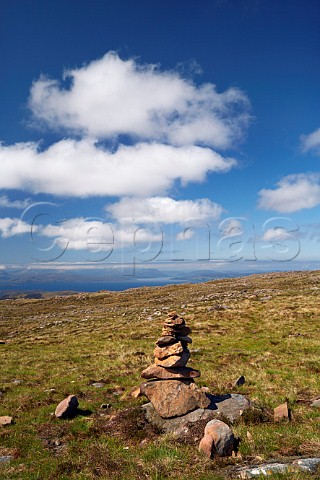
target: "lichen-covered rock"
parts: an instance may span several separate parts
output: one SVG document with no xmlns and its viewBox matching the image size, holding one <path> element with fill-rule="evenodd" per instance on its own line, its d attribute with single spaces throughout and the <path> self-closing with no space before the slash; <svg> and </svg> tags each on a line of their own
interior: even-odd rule
<svg viewBox="0 0 320 480">
<path fill-rule="evenodd" d="M 285 463 L 281 463 L 277 462 L 273 463 L 268 463 L 249 467 L 239 468 L 237 477 L 242 479 L 246 479 L 255 478 L 263 476 L 269 476 L 275 474 L 282 474 L 300 472 L 316 473 L 317 469 L 320 464 L 320 458 L 307 458 L 303 459 L 298 459 L 291 462 Z"/>
</svg>

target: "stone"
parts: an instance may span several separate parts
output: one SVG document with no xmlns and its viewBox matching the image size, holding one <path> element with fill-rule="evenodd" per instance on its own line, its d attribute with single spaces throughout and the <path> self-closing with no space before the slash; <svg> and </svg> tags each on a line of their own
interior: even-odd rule
<svg viewBox="0 0 320 480">
<path fill-rule="evenodd" d="M 192 339 L 188 336 L 176 336 L 176 339 L 182 342 L 186 343 L 190 343 L 190 344 L 192 343 Z"/>
<path fill-rule="evenodd" d="M 154 350 L 154 356 L 159 359 L 161 360 L 165 358 L 173 355 L 177 355 L 183 352 L 183 348 L 182 343 L 178 342 L 171 345 L 166 346 L 162 347 L 157 346 Z"/>
<path fill-rule="evenodd" d="M 181 317 L 176 316 L 175 318 L 171 318 L 164 321 L 164 325 L 165 327 L 167 326 L 172 327 L 185 325 L 185 320 Z"/>
<path fill-rule="evenodd" d="M 207 393 L 209 393 L 210 390 L 209 387 L 203 386 L 200 388 L 202 392 Z"/>
<path fill-rule="evenodd" d="M 186 326 L 183 326 L 178 329 L 179 328 L 169 327 L 163 327 L 162 332 L 162 336 L 187 336 L 191 334 L 191 330 L 190 328 Z"/>
<path fill-rule="evenodd" d="M 211 458 L 213 447 L 213 443 L 214 441 L 212 436 L 210 435 L 204 435 L 204 436 L 201 440 L 199 446 L 199 451 L 201 451 L 209 458 Z"/>
<path fill-rule="evenodd" d="M 0 426 L 2 426 L 9 425 L 13 423 L 13 418 L 10 416 L 0 416 Z"/>
<path fill-rule="evenodd" d="M 211 400 L 208 410 L 209 409 L 216 411 L 217 416 L 221 415 L 225 417 L 232 422 L 233 422 L 239 419 L 244 411 L 250 408 L 251 404 L 249 400 L 245 396 L 238 394 L 227 394 L 216 396 L 207 393 L 207 397 Z"/>
<path fill-rule="evenodd" d="M 186 379 L 191 378 L 196 378 L 201 376 L 200 371 L 187 367 L 167 368 L 155 365 L 152 365 L 142 371 L 141 376 L 143 378 L 150 379 L 154 378 L 163 379 L 186 378 Z"/>
<path fill-rule="evenodd" d="M 0 344 L 4 345 L 5 344 L 8 342 L 4 341 L 6 340 L 0 339 Z"/>
<path fill-rule="evenodd" d="M 166 419 L 161 417 L 151 403 L 144 404 L 142 408 L 145 412 L 145 414 L 147 421 L 156 427 L 162 432 L 172 434 L 178 437 L 188 435 L 192 425 L 202 420 L 209 420 L 215 417 L 215 412 L 211 410 L 199 408 L 186 414 L 182 416 L 171 418 Z"/>
<path fill-rule="evenodd" d="M 315 400 L 311 403 L 311 407 L 313 407 L 320 408 L 320 398 L 319 398 Z"/>
<path fill-rule="evenodd" d="M 274 419 L 275 421 L 279 421 L 283 419 L 290 419 L 290 413 L 289 411 L 287 402 L 284 402 L 286 403 L 280 405 L 274 409 Z"/>
<path fill-rule="evenodd" d="M 130 392 L 131 397 L 136 398 L 140 397 L 142 395 L 141 390 L 139 385 L 138 387 L 134 387 Z"/>
<path fill-rule="evenodd" d="M 58 418 L 69 418 L 75 416 L 77 412 L 77 408 L 79 404 L 78 401 L 77 397 L 74 395 L 69 395 L 69 396 L 59 403 L 55 411 L 55 416 Z"/>
<path fill-rule="evenodd" d="M 168 367 L 185 367 L 190 357 L 190 353 L 187 349 L 180 354 L 176 355 L 173 355 L 162 360 L 155 358 L 155 364 L 159 366 Z"/>
<path fill-rule="evenodd" d="M 0 456 L 0 463 L 7 463 L 14 459 L 14 456 L 10 455 L 3 455 L 5 456 Z"/>
<path fill-rule="evenodd" d="M 317 469 L 320 464 L 320 458 L 305 458 L 303 459 L 297 459 L 287 463 L 278 463 L 280 462 L 262 464 L 249 467 L 240 468 L 237 472 L 237 478 L 246 479 L 255 478 L 263 476 L 269 476 L 275 474 L 282 474 L 300 472 L 316 473 Z"/>
<path fill-rule="evenodd" d="M 155 380 L 140 384 L 141 391 L 151 402 L 155 409 L 161 417 L 168 418 L 181 416 L 198 408 L 206 408 L 210 402 L 206 396 L 196 385 L 192 380 L 181 380 L 176 379 L 172 380 Z"/>
<path fill-rule="evenodd" d="M 205 436 L 210 435 L 213 439 L 213 448 L 211 454 L 221 456 L 231 456 L 232 454 L 235 439 L 232 431 L 229 426 L 225 423 L 217 419 L 213 419 L 207 423 L 204 434 Z"/>
<path fill-rule="evenodd" d="M 176 342 L 178 340 L 173 336 L 169 335 L 167 336 L 163 336 L 161 337 L 157 340 L 156 345 L 161 347 L 164 346 L 169 345 Z"/>
<path fill-rule="evenodd" d="M 233 385 L 234 387 L 238 387 L 244 385 L 245 383 L 245 378 L 243 375 L 241 376 L 235 381 Z"/>
<path fill-rule="evenodd" d="M 208 420 L 221 417 L 226 418 L 232 422 L 240 418 L 241 414 L 245 409 L 250 407 L 250 403 L 243 395 L 228 394 L 220 396 L 206 395 L 206 396 L 211 398 L 211 404 L 206 408 L 199 408 L 182 416 L 174 418 L 162 418 L 157 412 L 151 403 L 148 403 L 142 406 L 146 416 L 147 421 L 165 433 L 173 434 L 177 436 L 181 436 L 188 435 L 190 426 L 202 420 Z"/>
<path fill-rule="evenodd" d="M 96 388 L 102 388 L 106 385 L 102 382 L 94 382 L 90 385 Z"/>
</svg>

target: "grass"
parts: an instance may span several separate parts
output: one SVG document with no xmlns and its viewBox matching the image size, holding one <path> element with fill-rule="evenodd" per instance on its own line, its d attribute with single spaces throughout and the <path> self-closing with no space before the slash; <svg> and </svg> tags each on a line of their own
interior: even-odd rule
<svg viewBox="0 0 320 480">
<path fill-rule="evenodd" d="M 319 420 L 320 410 L 310 407 L 310 401 L 320 395 L 319 331 L 320 319 L 319 296 L 320 272 L 297 272 L 250 276 L 245 278 L 220 280 L 197 285 L 181 285 L 134 289 L 123 292 L 103 292 L 34 299 L 4 300 L 0 302 L 0 337 L 8 341 L 0 347 L 1 376 L 0 381 L 0 415 L 12 415 L 15 423 L 0 430 L 0 455 L 12 454 L 16 458 L 8 464 L 0 464 L 0 478 L 25 480 L 122 479 L 200 479 L 213 480 L 234 478 L 234 467 L 275 459 L 279 460 L 294 456 L 320 456 Z M 154 343 L 161 331 L 161 320 L 169 310 L 176 310 L 185 317 L 193 332 L 190 366 L 201 370 L 202 375 L 197 384 L 209 387 L 212 393 L 242 393 L 254 400 L 255 408 L 233 426 L 234 433 L 241 439 L 237 458 L 207 460 L 197 450 L 198 440 L 183 441 L 161 434 L 145 423 L 139 407 L 146 399 L 132 399 L 128 393 L 130 389 L 141 382 L 140 374 L 153 360 Z M 60 421 L 51 416 L 56 406 L 68 393 L 77 395 L 83 413 L 72 420 Z M 293 413 L 291 422 L 273 423 L 272 409 L 287 400 Z M 319 478 L 319 475 L 298 473 L 269 477 L 287 479 Z M 241 387 L 232 387 L 233 383 L 242 374 L 247 382 Z M 91 385 L 95 382 L 103 382 L 102 389 Z M 100 404 L 111 404 L 111 408 L 103 409 Z"/>
</svg>

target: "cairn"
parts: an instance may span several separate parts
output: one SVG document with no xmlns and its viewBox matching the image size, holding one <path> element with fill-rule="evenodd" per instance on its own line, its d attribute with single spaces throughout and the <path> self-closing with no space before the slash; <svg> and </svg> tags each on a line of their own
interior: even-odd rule
<svg viewBox="0 0 320 480">
<path fill-rule="evenodd" d="M 168 317 L 164 322 L 161 337 L 157 340 L 154 352 L 155 362 L 141 373 L 141 377 L 150 380 L 140 385 L 140 390 L 150 401 L 155 409 L 162 418 L 169 418 L 182 416 L 198 408 L 205 408 L 210 404 L 210 400 L 206 396 L 195 384 L 194 378 L 200 377 L 200 372 L 186 366 L 190 358 L 190 352 L 187 346 L 193 342 L 190 336 L 191 330 L 186 324 L 184 319 L 174 311 L 168 313 Z"/>
</svg>

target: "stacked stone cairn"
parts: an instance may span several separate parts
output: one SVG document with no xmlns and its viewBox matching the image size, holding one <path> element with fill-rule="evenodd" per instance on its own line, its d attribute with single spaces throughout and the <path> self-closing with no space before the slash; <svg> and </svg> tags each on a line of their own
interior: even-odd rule
<svg viewBox="0 0 320 480">
<path fill-rule="evenodd" d="M 162 332 L 162 336 L 157 340 L 154 352 L 155 362 L 141 373 L 141 377 L 150 380 L 140 385 L 140 392 L 149 399 L 157 413 L 163 418 L 179 417 L 199 408 L 206 408 L 210 403 L 210 401 L 202 390 L 197 387 L 193 379 L 200 376 L 200 372 L 186 366 L 189 360 L 190 356 L 188 345 L 192 343 L 190 336 L 191 330 L 186 324 L 185 320 L 174 311 L 168 313 L 168 317 L 164 322 Z"/>
</svg>

